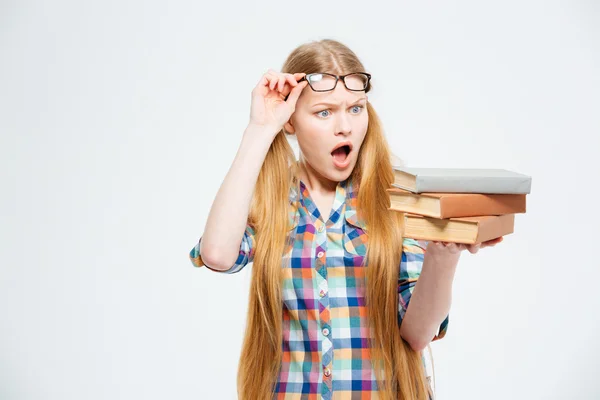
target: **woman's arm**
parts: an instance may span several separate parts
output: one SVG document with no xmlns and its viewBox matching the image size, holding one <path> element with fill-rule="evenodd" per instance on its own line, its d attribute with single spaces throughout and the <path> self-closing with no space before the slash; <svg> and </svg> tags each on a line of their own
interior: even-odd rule
<svg viewBox="0 0 600 400">
<path fill-rule="evenodd" d="M 252 92 L 250 122 L 244 133 L 242 141 L 232 164 L 211 206 L 204 233 L 200 242 L 200 254 L 204 263 L 214 269 L 227 270 L 236 262 L 247 225 L 251 203 L 257 179 L 272 142 L 295 110 L 296 103 L 307 82 L 297 83 L 305 73 L 288 74 L 269 70 L 262 77 Z M 283 97 L 289 96 L 288 100 L 284 102 Z"/>
<path fill-rule="evenodd" d="M 441 324 L 448 316 L 450 308 L 452 295 L 452 285 L 460 255 L 463 250 L 467 250 L 474 255 L 482 248 L 494 246 L 503 241 L 503 236 L 481 243 L 472 245 L 430 241 L 426 248 L 421 273 L 416 283 L 400 329 L 400 334 L 411 346 L 415 351 L 422 351 L 435 337 Z"/>
<path fill-rule="evenodd" d="M 215 269 L 226 270 L 232 266 L 238 257 L 240 244 L 242 240 L 246 226 L 254 189 L 259 173 L 275 134 L 271 132 L 264 132 L 265 128 L 249 124 L 245 131 L 239 148 L 232 164 L 226 176 L 217 193 L 210 210 L 200 245 L 200 251 L 204 263 Z"/>
<path fill-rule="evenodd" d="M 416 351 L 421 351 L 430 343 L 435 336 L 441 324 L 449 313 L 452 295 L 452 285 L 460 253 L 449 254 L 445 253 L 439 254 L 431 248 L 436 244 L 429 241 L 423 261 L 422 270 L 413 290 L 409 305 L 403 319 L 400 330 L 400 334 L 411 346 Z"/>
</svg>

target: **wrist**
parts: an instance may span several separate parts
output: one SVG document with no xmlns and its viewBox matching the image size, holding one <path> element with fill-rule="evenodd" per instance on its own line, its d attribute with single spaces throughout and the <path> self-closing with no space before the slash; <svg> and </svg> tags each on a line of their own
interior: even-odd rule
<svg viewBox="0 0 600 400">
<path fill-rule="evenodd" d="M 254 137 L 267 137 L 272 139 L 279 133 L 281 129 L 277 129 L 277 127 L 267 125 L 263 125 L 250 122 L 247 126 L 244 133 L 248 133 Z"/>
<path fill-rule="evenodd" d="M 461 254 L 461 251 L 453 251 L 447 248 L 441 243 L 435 244 L 433 241 L 428 243 L 424 256 L 424 260 L 429 260 L 429 262 L 435 265 L 440 265 L 444 268 L 448 268 L 457 264 Z"/>
</svg>

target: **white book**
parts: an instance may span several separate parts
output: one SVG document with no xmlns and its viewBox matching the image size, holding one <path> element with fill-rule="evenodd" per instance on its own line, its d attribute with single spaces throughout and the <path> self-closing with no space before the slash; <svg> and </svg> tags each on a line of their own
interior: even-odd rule
<svg viewBox="0 0 600 400">
<path fill-rule="evenodd" d="M 416 193 L 432 192 L 443 193 L 469 193 L 492 194 L 530 194 L 532 180 L 530 176 L 503 169 L 433 168 L 412 168 L 401 166 L 394 166 L 395 179 L 393 186 Z"/>
</svg>

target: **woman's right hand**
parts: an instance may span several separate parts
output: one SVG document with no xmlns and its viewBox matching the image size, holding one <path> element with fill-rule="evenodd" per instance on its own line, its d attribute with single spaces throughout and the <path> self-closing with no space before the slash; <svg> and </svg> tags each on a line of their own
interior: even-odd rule
<svg viewBox="0 0 600 400">
<path fill-rule="evenodd" d="M 273 134 L 278 133 L 283 127 L 295 110 L 297 100 L 307 83 L 305 80 L 299 83 L 297 81 L 307 74 L 303 73 L 297 73 L 293 74 L 276 72 L 270 69 L 262 77 L 260 81 L 252 91 L 252 97 L 250 117 L 250 125 L 257 126 L 271 130 Z"/>
</svg>

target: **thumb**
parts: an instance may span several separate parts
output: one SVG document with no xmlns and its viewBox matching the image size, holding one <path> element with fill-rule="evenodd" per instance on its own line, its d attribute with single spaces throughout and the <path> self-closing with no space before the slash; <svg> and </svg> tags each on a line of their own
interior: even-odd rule
<svg viewBox="0 0 600 400">
<path fill-rule="evenodd" d="M 302 82 L 293 88 L 289 94 L 288 99 L 287 97 L 286 103 L 290 105 L 294 108 L 295 108 L 296 103 L 302 91 L 306 86 L 308 84 L 306 81 L 302 81 Z"/>
</svg>

